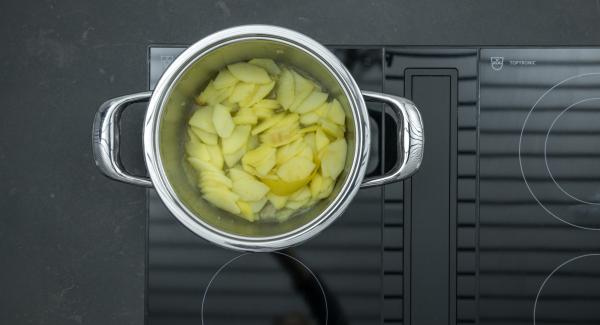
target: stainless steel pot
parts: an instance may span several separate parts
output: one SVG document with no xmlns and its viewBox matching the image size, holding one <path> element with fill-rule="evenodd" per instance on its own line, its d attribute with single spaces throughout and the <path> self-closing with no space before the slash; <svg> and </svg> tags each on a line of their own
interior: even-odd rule
<svg viewBox="0 0 600 325">
<path fill-rule="evenodd" d="M 360 90 L 349 72 L 337 58 L 321 44 L 300 33 L 279 27 L 262 25 L 250 25 L 231 28 L 212 34 L 189 47 L 172 63 L 162 76 L 153 92 L 144 92 L 111 99 L 100 106 L 93 125 L 93 149 L 96 165 L 106 176 L 126 183 L 155 188 L 166 206 L 179 221 L 194 233 L 221 246 L 245 251 L 272 251 L 301 243 L 322 231 L 342 214 L 360 188 L 383 185 L 409 177 L 419 168 L 423 155 L 423 126 L 419 112 L 411 101 L 399 97 Z M 321 201 L 308 211 L 281 223 L 251 223 L 213 207 L 202 199 L 198 189 L 186 176 L 187 163 L 183 159 L 183 144 L 185 137 L 186 122 L 193 104 L 193 98 L 221 68 L 229 64 L 256 57 L 266 57 L 298 67 L 316 79 L 335 97 L 341 102 L 346 112 L 348 152 L 346 166 L 329 198 Z M 369 156 L 370 136 L 367 109 L 363 97 L 369 100 L 382 102 L 391 106 L 397 117 L 399 137 L 398 150 L 398 163 L 391 172 L 380 177 L 363 180 Z M 149 101 L 144 125 L 143 138 L 145 160 L 150 178 L 129 175 L 120 164 L 118 124 L 122 110 L 133 102 Z"/>
</svg>

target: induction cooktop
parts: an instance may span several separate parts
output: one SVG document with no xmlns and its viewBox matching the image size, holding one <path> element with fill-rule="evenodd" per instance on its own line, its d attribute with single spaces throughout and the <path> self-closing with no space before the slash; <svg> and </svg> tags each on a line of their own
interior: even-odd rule
<svg viewBox="0 0 600 325">
<path fill-rule="evenodd" d="M 274 253 L 242 253 L 220 248 L 192 234 L 173 218 L 153 190 L 148 190 L 148 220 L 145 324 L 273 324 L 386 324 L 390 325 L 505 324 L 600 324 L 600 123 L 600 49 L 580 48 L 478 48 L 334 47 L 333 51 L 351 71 L 361 89 L 386 92 L 409 98 L 419 107 L 424 121 L 426 141 L 424 162 L 419 172 L 406 181 L 379 188 L 361 189 L 345 214 L 321 234 L 302 245 Z M 387 106 L 368 104 L 373 140 L 368 175 L 380 175 L 394 164 L 396 136 Z M 148 53 L 149 89 L 153 88 L 163 71 L 185 47 L 179 46 L 151 46 Z"/>
</svg>

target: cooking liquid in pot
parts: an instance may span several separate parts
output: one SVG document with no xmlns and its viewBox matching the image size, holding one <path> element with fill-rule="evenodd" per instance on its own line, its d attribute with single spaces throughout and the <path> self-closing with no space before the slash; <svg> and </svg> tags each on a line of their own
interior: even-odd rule
<svg viewBox="0 0 600 325">
<path fill-rule="evenodd" d="M 195 98 L 197 105 L 189 118 L 184 157 L 189 164 L 188 177 L 200 190 L 204 199 L 219 208 L 252 222 L 282 222 L 304 211 L 331 194 L 337 179 L 344 168 L 347 151 L 345 135 L 345 113 L 337 99 L 331 99 L 329 94 L 315 81 L 294 67 L 276 63 L 270 59 L 253 59 L 249 61 L 231 64 L 221 70 Z"/>
</svg>

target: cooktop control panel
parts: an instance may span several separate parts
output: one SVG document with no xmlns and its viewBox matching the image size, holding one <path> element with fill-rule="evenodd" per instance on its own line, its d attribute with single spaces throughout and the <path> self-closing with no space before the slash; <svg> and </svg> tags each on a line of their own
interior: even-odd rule
<svg viewBox="0 0 600 325">
<path fill-rule="evenodd" d="M 390 325 L 505 324 L 600 324 L 600 131 L 600 49 L 432 48 L 335 48 L 331 50 L 343 61 L 362 89 L 394 94 L 411 99 L 420 108 L 425 128 L 425 157 L 420 171 L 408 180 L 381 188 L 361 189 L 345 214 L 319 236 L 297 247 L 271 254 L 238 253 L 214 246 L 186 230 L 169 213 L 153 190 L 148 190 L 148 219 L 146 324 L 386 324 Z M 395 164 L 397 135 L 388 106 L 368 104 L 372 138 L 369 175 L 382 174 Z M 153 88 L 163 71 L 186 47 L 151 46 L 148 55 L 149 89 Z"/>
</svg>

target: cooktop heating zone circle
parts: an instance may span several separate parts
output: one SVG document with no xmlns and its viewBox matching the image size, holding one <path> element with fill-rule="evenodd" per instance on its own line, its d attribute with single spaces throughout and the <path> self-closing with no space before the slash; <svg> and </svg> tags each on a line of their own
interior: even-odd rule
<svg viewBox="0 0 600 325">
<path fill-rule="evenodd" d="M 305 264 L 296 257 L 283 252 L 271 253 L 245 253 L 234 257 L 221 266 L 214 274 L 206 286 L 202 300 L 201 317 L 201 324 L 206 325 L 237 324 L 296 324 L 300 325 L 319 324 L 327 324 L 328 318 L 327 297 L 324 289 L 317 275 Z"/>
<path fill-rule="evenodd" d="M 600 230 L 600 106 L 600 72 L 592 72 L 569 77 L 555 84 L 544 92 L 535 102 L 524 119 L 519 139 L 518 153 L 520 170 L 527 189 L 537 203 L 551 216 L 567 224 L 581 229 Z"/>
<path fill-rule="evenodd" d="M 568 259 L 555 268 L 544 280 L 538 290 L 534 304 L 533 313 L 533 325 L 558 324 L 600 324 L 600 309 L 598 305 L 600 298 L 600 254 L 585 254 Z"/>
</svg>

